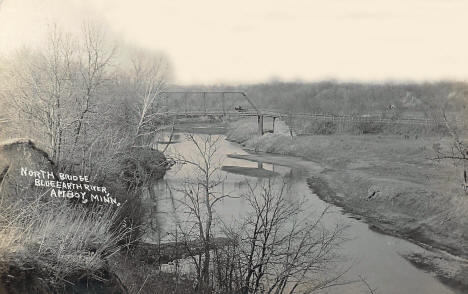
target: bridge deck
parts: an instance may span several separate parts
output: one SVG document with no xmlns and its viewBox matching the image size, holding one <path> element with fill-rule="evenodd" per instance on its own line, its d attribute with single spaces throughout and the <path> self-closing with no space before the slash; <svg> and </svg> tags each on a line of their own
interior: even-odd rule
<svg viewBox="0 0 468 294">
<path fill-rule="evenodd" d="M 295 118 L 299 118 L 315 120 L 319 120 L 343 122 L 353 122 L 357 123 L 361 122 L 393 124 L 407 124 L 430 125 L 435 125 L 443 123 L 429 119 L 413 118 L 402 118 L 398 119 L 384 118 L 377 116 L 366 117 L 362 116 L 340 115 L 319 114 L 303 113 L 296 113 L 292 114 L 267 110 L 261 110 L 260 113 L 253 111 L 233 111 L 211 110 L 205 111 L 169 111 L 161 113 L 161 115 L 186 117 L 203 116 L 234 116 L 245 117 L 260 116 L 274 118 L 287 118 L 291 116 Z"/>
</svg>

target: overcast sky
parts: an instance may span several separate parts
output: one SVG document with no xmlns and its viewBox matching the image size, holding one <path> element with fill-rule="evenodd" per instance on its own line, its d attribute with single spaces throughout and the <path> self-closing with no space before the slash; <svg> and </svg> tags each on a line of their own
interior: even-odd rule
<svg viewBox="0 0 468 294">
<path fill-rule="evenodd" d="M 134 0 L 4 0 L 0 8 L 0 51 L 5 52 L 23 45 L 34 45 L 43 40 L 48 24 L 55 22 L 63 25 L 69 30 L 77 29 L 85 18 L 98 19 L 107 25 L 111 31 L 126 41 L 145 48 L 164 51 L 169 58 L 173 67 L 175 82 L 187 84 L 193 83 L 242 82 L 263 82 L 273 78 L 287 80 L 309 80 L 330 79 L 371 81 L 394 80 L 407 80 L 468 79 L 468 1 L 462 0 L 288 0 L 234 0 L 230 1 Z"/>
</svg>

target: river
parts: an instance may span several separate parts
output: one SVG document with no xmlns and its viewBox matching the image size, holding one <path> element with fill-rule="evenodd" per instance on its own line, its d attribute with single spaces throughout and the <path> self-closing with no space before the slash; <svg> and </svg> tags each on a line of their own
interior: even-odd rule
<svg viewBox="0 0 468 294">
<path fill-rule="evenodd" d="M 344 278 L 348 280 L 359 280 L 359 276 L 364 277 L 375 291 L 380 294 L 398 294 L 402 293 L 415 294 L 441 294 L 456 293 L 444 285 L 431 274 L 416 268 L 400 255 L 408 253 L 420 253 L 426 250 L 403 239 L 377 233 L 369 229 L 368 225 L 342 212 L 341 208 L 333 206 L 325 216 L 323 221 L 326 226 L 332 226 L 338 222 L 348 225 L 346 232 L 348 239 L 338 250 L 344 258 L 341 265 L 344 268 L 351 266 Z M 228 166 L 227 171 L 222 172 L 225 179 L 222 189 L 226 194 L 237 195 L 247 190 L 246 181 L 254 182 L 258 179 L 253 174 L 248 176 L 230 172 L 238 172 L 237 168 L 259 168 L 286 176 L 291 182 L 291 193 L 297 196 L 306 196 L 312 203 L 317 213 L 331 205 L 318 198 L 309 188 L 306 181 L 309 175 L 322 169 L 317 164 L 297 158 L 257 154 L 249 160 L 229 157 L 231 154 L 239 157 L 250 155 L 237 144 L 226 141 L 224 135 L 213 135 L 219 139 L 218 155 L 223 166 Z M 169 232 L 175 228 L 173 214 L 175 210 L 180 216 L 180 210 L 173 200 L 177 197 L 177 193 L 172 187 L 179 186 L 188 174 L 193 173 L 193 168 L 188 165 L 176 166 L 167 173 L 164 179 L 156 184 L 157 194 L 162 196 L 153 204 L 157 209 L 156 216 L 161 238 L 164 241 Z M 242 199 L 225 199 L 216 206 L 216 213 L 226 224 L 242 217 L 246 204 Z M 197 154 L 195 145 L 187 141 L 184 134 L 180 134 L 176 143 L 170 145 L 168 149 L 169 154 L 193 158 Z M 346 285 L 329 288 L 318 293 L 345 294 L 370 293 L 363 283 L 355 283 Z M 199 139 L 208 135 L 196 135 Z M 153 241 L 150 235 L 147 241 Z"/>
</svg>

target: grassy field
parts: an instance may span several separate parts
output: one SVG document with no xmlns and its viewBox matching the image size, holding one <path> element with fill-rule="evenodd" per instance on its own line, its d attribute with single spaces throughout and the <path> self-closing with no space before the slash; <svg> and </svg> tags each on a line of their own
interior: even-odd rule
<svg viewBox="0 0 468 294">
<path fill-rule="evenodd" d="M 285 133 L 273 134 L 266 134 L 260 137 L 255 135 L 256 127 L 254 123 L 249 121 L 239 121 L 232 124 L 227 139 L 241 143 L 251 150 L 297 156 L 320 163 L 326 169 L 315 179 L 322 179 L 329 187 L 329 193 L 323 193 L 319 196 L 346 208 L 350 211 L 365 216 L 383 231 L 392 232 L 448 251 L 459 255 L 468 256 L 468 198 L 461 186 L 461 167 L 455 167 L 451 161 L 439 162 L 431 159 L 435 156 L 433 144 L 448 145 L 448 138 L 432 137 L 405 139 L 400 136 L 366 135 L 323 135 L 291 137 Z M 317 181 L 311 178 L 309 183 L 313 189 Z"/>
</svg>

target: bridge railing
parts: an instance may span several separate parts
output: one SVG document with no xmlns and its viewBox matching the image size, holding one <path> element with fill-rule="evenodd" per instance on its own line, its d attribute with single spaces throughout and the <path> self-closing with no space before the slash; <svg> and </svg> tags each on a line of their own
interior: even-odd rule
<svg viewBox="0 0 468 294">
<path fill-rule="evenodd" d="M 359 123 L 363 122 L 372 123 L 397 124 L 433 125 L 443 124 L 443 121 L 436 121 L 431 119 L 413 118 L 399 118 L 395 119 L 391 118 L 385 118 L 378 116 L 368 116 L 338 115 L 334 115 L 319 113 L 290 113 L 267 110 L 261 110 L 261 116 L 265 117 L 284 118 L 292 117 L 297 118 L 315 120 L 336 121 L 342 122 Z M 222 116 L 226 115 L 233 116 L 260 116 L 256 111 L 252 110 L 232 111 L 234 110 L 225 111 L 217 109 L 206 110 L 174 111 L 170 111 L 162 112 L 161 115 L 172 116 Z"/>
</svg>

